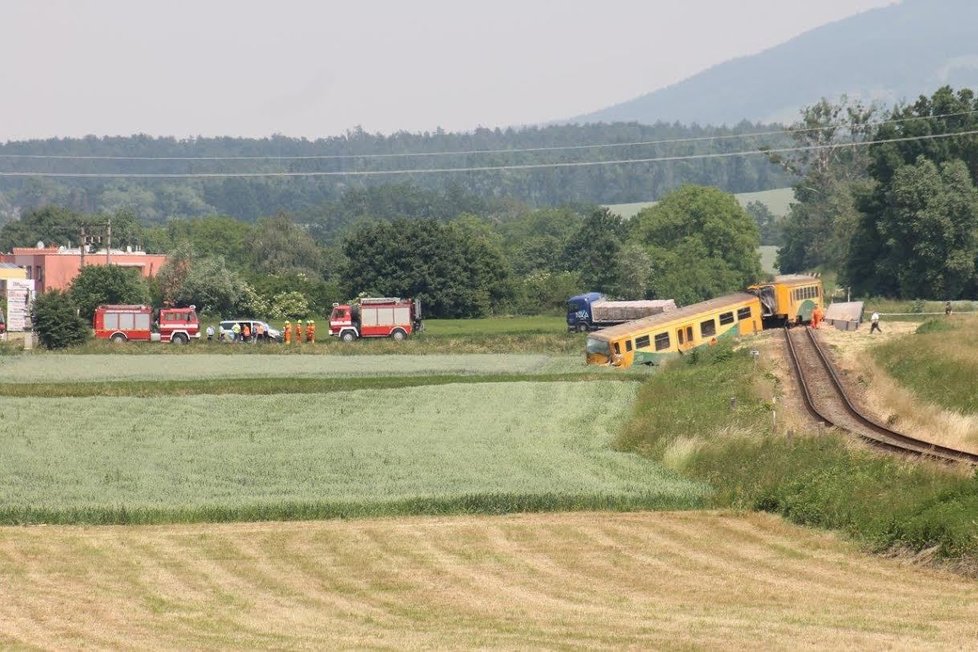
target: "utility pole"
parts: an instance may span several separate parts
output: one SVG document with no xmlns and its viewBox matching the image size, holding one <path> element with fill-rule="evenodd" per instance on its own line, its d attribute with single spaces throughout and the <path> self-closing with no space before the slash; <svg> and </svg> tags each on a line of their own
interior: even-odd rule
<svg viewBox="0 0 978 652">
<path fill-rule="evenodd" d="M 106 257 L 106 265 L 110 265 L 111 245 L 111 219 L 109 219 L 107 223 L 107 234 Z"/>
<path fill-rule="evenodd" d="M 85 227 L 83 224 L 80 231 L 80 240 L 79 245 L 81 258 L 80 263 L 80 268 L 83 268 L 85 264 L 85 255 L 88 244 L 86 238 Z"/>
</svg>

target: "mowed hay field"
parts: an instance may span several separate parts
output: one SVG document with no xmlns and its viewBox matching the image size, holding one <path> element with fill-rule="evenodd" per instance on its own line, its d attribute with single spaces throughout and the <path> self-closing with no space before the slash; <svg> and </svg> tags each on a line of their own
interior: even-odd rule
<svg viewBox="0 0 978 652">
<path fill-rule="evenodd" d="M 213 525 L 0 528 L 0 647 L 198 649 L 472 648 L 835 649 L 972 649 L 978 637 L 978 583 L 955 575 L 861 554 L 831 535 L 798 528 L 770 516 L 694 512 L 621 514 L 593 513 L 401 518 L 374 520 Z"/>
<path fill-rule="evenodd" d="M 350 391 L 321 394 L 227 395 L 138 398 L 5 398 L 0 405 L 0 497 L 0 522 L 65 522 L 106 523 L 253 520 L 409 513 L 480 512 L 600 508 L 688 508 L 702 505 L 706 486 L 685 479 L 638 455 L 611 450 L 611 443 L 630 414 L 638 383 L 593 381 L 481 383 Z"/>
</svg>

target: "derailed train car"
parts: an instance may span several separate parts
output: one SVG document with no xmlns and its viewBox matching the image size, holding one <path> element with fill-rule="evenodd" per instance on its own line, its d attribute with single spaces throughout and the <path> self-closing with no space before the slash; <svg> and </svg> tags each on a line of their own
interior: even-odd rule
<svg viewBox="0 0 978 652">
<path fill-rule="evenodd" d="M 608 365 L 624 368 L 637 364 L 655 365 L 699 346 L 715 344 L 721 339 L 760 332 L 763 328 L 761 302 L 757 295 L 741 292 L 713 299 L 668 312 L 625 323 L 589 334 L 586 347 L 586 360 L 587 364 Z"/>
<path fill-rule="evenodd" d="M 770 326 L 807 323 L 811 321 L 815 307 L 825 308 L 823 287 L 820 277 L 798 274 L 777 276 L 773 281 L 750 286 L 747 291 L 756 295 L 761 300 L 763 322 Z"/>
</svg>

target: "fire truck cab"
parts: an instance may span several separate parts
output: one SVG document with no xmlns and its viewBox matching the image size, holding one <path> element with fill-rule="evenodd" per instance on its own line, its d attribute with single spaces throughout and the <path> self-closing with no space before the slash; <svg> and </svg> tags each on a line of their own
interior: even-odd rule
<svg viewBox="0 0 978 652">
<path fill-rule="evenodd" d="M 329 323 L 330 335 L 339 337 L 342 341 L 349 342 L 362 337 L 389 337 L 397 341 L 404 340 L 413 333 L 423 330 L 423 325 L 419 300 L 385 297 L 383 298 L 362 298 L 351 304 L 334 304 Z"/>
<path fill-rule="evenodd" d="M 106 339 L 119 343 L 129 341 L 157 341 L 183 344 L 200 337 L 199 322 L 194 305 L 187 308 L 166 308 L 160 310 L 158 322 L 153 324 L 153 307 L 145 305 L 101 305 L 96 310 L 92 321 L 96 339 Z"/>
</svg>

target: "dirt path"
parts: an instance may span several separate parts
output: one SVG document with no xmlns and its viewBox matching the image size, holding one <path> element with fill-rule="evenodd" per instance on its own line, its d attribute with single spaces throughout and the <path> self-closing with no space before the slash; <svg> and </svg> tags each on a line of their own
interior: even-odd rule
<svg viewBox="0 0 978 652">
<path fill-rule="evenodd" d="M 770 516 L 693 513 L 590 513 L 384 520 L 145 527 L 73 527 L 0 528 L 0 646 L 26 644 L 49 648 L 325 648 L 348 647 L 444 648 L 594 647 L 599 648 L 968 648 L 978 639 L 978 583 L 951 574 L 861 554 L 827 534 L 798 529 Z"/>
</svg>

